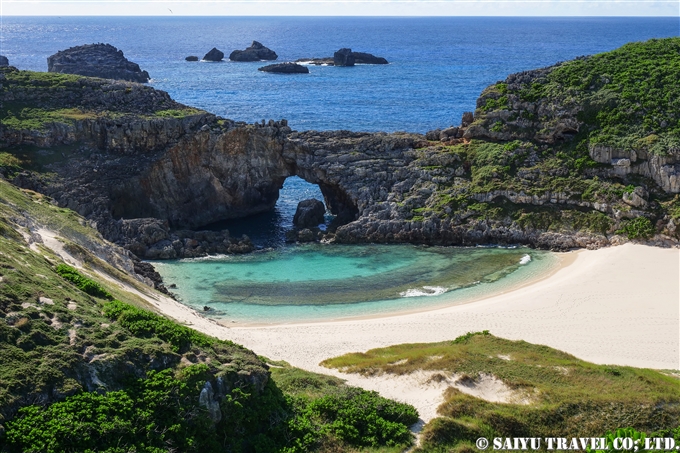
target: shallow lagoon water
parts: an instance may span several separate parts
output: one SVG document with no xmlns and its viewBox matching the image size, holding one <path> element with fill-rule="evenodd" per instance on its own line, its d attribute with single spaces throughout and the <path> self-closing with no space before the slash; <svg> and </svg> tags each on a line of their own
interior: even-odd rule
<svg viewBox="0 0 680 453">
<path fill-rule="evenodd" d="M 182 302 L 199 311 L 205 306 L 213 308 L 206 315 L 223 321 L 245 323 L 280 323 L 305 322 L 366 316 L 385 315 L 415 310 L 425 310 L 443 306 L 464 303 L 477 298 L 504 291 L 535 279 L 554 268 L 559 260 L 553 253 L 523 248 L 491 248 L 427 247 L 408 245 L 368 245 L 358 246 L 327 244 L 308 244 L 261 251 L 247 255 L 203 258 L 154 263 L 167 285 L 174 284 L 178 287 L 173 290 Z"/>
</svg>

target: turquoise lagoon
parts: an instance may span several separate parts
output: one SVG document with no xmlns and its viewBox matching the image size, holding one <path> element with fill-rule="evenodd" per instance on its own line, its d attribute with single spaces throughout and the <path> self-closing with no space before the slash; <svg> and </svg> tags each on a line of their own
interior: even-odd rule
<svg viewBox="0 0 680 453">
<path fill-rule="evenodd" d="M 387 315 L 401 312 L 423 310 L 468 302 L 475 299 L 504 291 L 535 279 L 555 268 L 559 259 L 553 253 L 524 248 L 476 247 L 472 248 L 450 247 L 429 247 L 409 245 L 360 245 L 306 244 L 258 251 L 250 254 L 159 262 L 153 263 L 167 285 L 177 285 L 172 291 L 182 303 L 202 312 L 205 305 L 213 309 L 204 314 L 223 322 L 252 323 L 281 323 L 308 322 L 366 316 Z"/>
</svg>

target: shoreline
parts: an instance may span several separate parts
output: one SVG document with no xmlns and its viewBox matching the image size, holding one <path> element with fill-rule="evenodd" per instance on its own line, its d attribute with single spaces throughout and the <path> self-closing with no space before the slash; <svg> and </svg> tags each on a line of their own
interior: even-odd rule
<svg viewBox="0 0 680 453">
<path fill-rule="evenodd" d="M 319 366 L 326 358 L 398 344 L 450 341 L 468 332 L 487 330 L 499 337 L 549 346 L 593 363 L 671 370 L 680 370 L 680 249 L 628 244 L 594 250 L 581 250 L 565 254 L 571 261 L 564 263 L 549 275 L 516 288 L 468 303 L 412 313 L 361 319 L 262 326 L 225 326 L 172 299 L 157 294 L 147 300 L 163 314 L 207 334 L 236 343 L 272 360 L 282 360 L 305 370 L 340 377 L 349 384 L 378 392 L 383 396 L 412 404 L 417 408 L 424 423 L 436 416 L 436 409 L 443 400 L 443 390 L 416 373 L 405 377 L 383 376 L 365 377 Z"/>
<path fill-rule="evenodd" d="M 500 296 L 540 282 L 550 277 L 560 270 L 573 264 L 578 254 L 583 251 L 583 249 L 565 252 L 553 252 L 556 262 L 547 270 L 526 280 L 514 283 L 509 286 L 487 293 L 473 296 L 460 300 L 444 301 L 439 304 L 410 309 L 403 309 L 392 312 L 385 312 L 363 315 L 353 315 L 342 317 L 304 321 L 282 322 L 271 323 L 263 322 L 243 322 L 222 320 L 207 318 L 228 328 L 252 328 L 285 326 L 289 327 L 304 326 L 310 326 L 319 324 L 357 321 L 388 318 L 403 316 L 440 310 L 452 307 L 465 305 L 493 297 Z"/>
</svg>

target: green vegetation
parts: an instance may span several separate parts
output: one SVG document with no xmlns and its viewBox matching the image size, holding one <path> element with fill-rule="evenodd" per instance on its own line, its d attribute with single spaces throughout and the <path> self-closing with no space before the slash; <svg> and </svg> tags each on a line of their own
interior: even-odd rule
<svg viewBox="0 0 680 453">
<path fill-rule="evenodd" d="M 121 452 L 157 453 L 170 450 L 189 452 L 278 452 L 283 453 L 349 451 L 396 453 L 413 444 L 408 426 L 418 420 L 414 407 L 384 399 L 375 393 L 349 387 L 340 380 L 303 371 L 284 364 L 273 366 L 271 378 L 265 363 L 253 353 L 229 341 L 215 339 L 141 308 L 145 302 L 108 281 L 111 277 L 144 292 L 152 291 L 103 261 L 92 252 L 107 245 L 76 213 L 53 206 L 47 197 L 28 191 L 21 191 L 0 180 L 0 364 L 0 452 Z M 46 246 L 33 244 L 30 248 L 23 238 L 27 231 L 12 220 L 20 217 L 29 225 L 46 224 L 58 234 L 63 247 L 83 261 L 82 269 L 67 265 Z M 220 397 L 221 420 L 214 421 L 198 398 L 207 381 Z"/>
<path fill-rule="evenodd" d="M 365 353 L 354 353 L 324 361 L 322 365 L 348 372 L 372 375 L 383 373 L 401 375 L 423 370 L 434 373 L 432 378 L 453 379 L 474 386 L 486 377 L 494 376 L 505 384 L 513 396 L 510 403 L 493 403 L 471 396 L 453 387 L 446 391 L 445 400 L 438 410 L 440 416 L 425 426 L 420 451 L 431 452 L 462 451 L 472 446 L 478 437 L 558 437 L 563 435 L 586 437 L 595 436 L 627 426 L 649 433 L 680 426 L 680 380 L 653 370 L 596 365 L 578 359 L 566 353 L 543 346 L 497 338 L 487 332 L 467 333 L 449 342 L 425 344 L 406 344 L 371 350 Z"/>
<path fill-rule="evenodd" d="M 625 234 L 630 239 L 646 239 L 652 236 L 655 230 L 650 220 L 645 217 L 637 217 L 637 218 L 623 222 L 621 229 L 617 230 L 617 234 Z"/>
<path fill-rule="evenodd" d="M 60 276 L 74 284 L 77 288 L 90 295 L 101 298 L 112 300 L 113 296 L 99 284 L 91 279 L 85 277 L 74 268 L 65 264 L 60 264 L 56 266 L 55 271 Z"/>
<path fill-rule="evenodd" d="M 159 110 L 155 112 L 155 116 L 163 118 L 175 118 L 180 119 L 189 116 L 193 115 L 197 115 L 205 113 L 204 111 L 198 109 L 192 108 L 185 108 L 183 109 L 173 109 Z"/>
</svg>

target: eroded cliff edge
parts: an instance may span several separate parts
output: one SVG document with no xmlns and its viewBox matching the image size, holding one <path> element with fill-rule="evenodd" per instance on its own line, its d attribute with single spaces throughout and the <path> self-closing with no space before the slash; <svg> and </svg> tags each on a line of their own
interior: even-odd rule
<svg viewBox="0 0 680 453">
<path fill-rule="evenodd" d="M 195 230 L 218 220 L 238 218 L 272 209 L 284 180 L 292 174 L 319 185 L 330 210 L 338 217 L 328 238 L 339 242 L 403 242 L 456 245 L 519 243 L 544 248 L 598 247 L 630 239 L 649 240 L 657 244 L 677 244 L 680 204 L 679 87 L 680 38 L 629 44 L 618 50 L 511 76 L 483 91 L 475 112 L 458 127 L 426 134 L 292 131 L 284 120 L 251 124 L 239 123 L 176 103 L 165 93 L 133 83 L 3 69 L 1 93 L 3 165 L 5 176 L 18 186 L 38 191 L 91 220 L 106 238 L 126 247 L 142 258 L 169 258 L 250 250 L 249 243 L 215 232 L 196 235 Z"/>
</svg>

